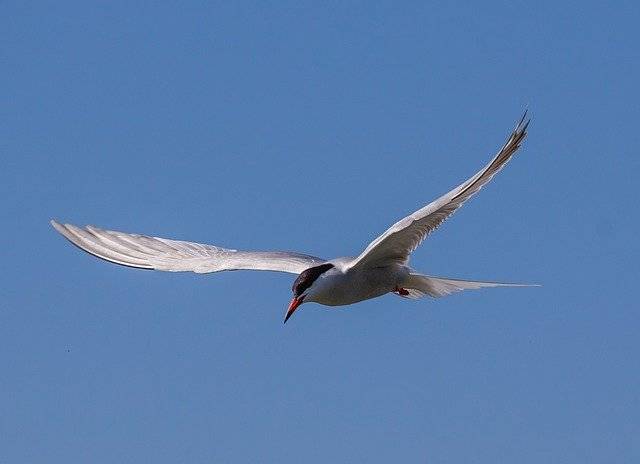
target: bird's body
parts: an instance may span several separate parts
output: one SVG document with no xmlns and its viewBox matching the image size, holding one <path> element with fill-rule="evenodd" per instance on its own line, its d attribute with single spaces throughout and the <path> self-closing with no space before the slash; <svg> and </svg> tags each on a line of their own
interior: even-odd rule
<svg viewBox="0 0 640 464">
<path fill-rule="evenodd" d="M 459 186 L 417 211 L 399 221 L 370 243 L 359 256 L 336 258 L 328 260 L 300 253 L 286 252 L 259 252 L 239 251 L 215 246 L 105 230 L 90 226 L 83 228 L 51 221 L 54 228 L 81 249 L 110 262 L 132 267 L 169 271 L 188 271 L 206 273 L 228 270 L 266 270 L 299 274 L 293 285 L 293 297 L 285 318 L 285 322 L 303 302 L 313 302 L 329 306 L 342 306 L 392 293 L 408 298 L 417 298 L 427 295 L 434 297 L 444 296 L 460 290 L 502 286 L 520 286 L 515 284 L 461 280 L 421 275 L 408 266 L 409 256 L 424 239 L 482 187 L 510 160 L 526 136 L 528 123 L 525 113 L 505 144 L 495 157 L 481 170 Z"/>
<path fill-rule="evenodd" d="M 360 268 L 350 269 L 346 266 L 354 259 L 346 257 L 334 259 L 329 262 L 335 266 L 319 276 L 314 285 L 314 292 L 305 299 L 306 302 L 313 302 L 329 306 L 338 306 L 347 305 L 373 298 L 392 292 L 401 285 L 409 274 L 410 270 L 405 266 L 393 263 L 389 265 L 370 268 Z"/>
</svg>

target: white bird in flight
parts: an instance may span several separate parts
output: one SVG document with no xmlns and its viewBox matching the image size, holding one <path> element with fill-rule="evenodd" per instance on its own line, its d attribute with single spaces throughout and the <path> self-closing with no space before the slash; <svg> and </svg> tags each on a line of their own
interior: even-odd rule
<svg viewBox="0 0 640 464">
<path fill-rule="evenodd" d="M 292 288 L 293 296 L 285 315 L 285 323 L 301 304 L 311 302 L 332 306 L 347 305 L 391 293 L 413 299 L 425 296 L 439 297 L 463 290 L 507 286 L 530 286 L 521 284 L 460 280 L 420 274 L 408 266 L 409 256 L 425 238 L 486 184 L 514 155 L 527 135 L 528 120 L 525 113 L 506 142 L 492 160 L 482 169 L 460 185 L 396 223 L 369 244 L 358 257 L 341 257 L 328 260 L 300 253 L 273 251 L 241 251 L 210 245 L 100 229 L 92 226 L 80 227 L 51 221 L 52 226 L 72 243 L 87 252 L 110 262 L 130 267 L 166 271 L 190 271 L 198 273 L 208 273 L 231 270 L 261 270 L 298 274 Z"/>
</svg>

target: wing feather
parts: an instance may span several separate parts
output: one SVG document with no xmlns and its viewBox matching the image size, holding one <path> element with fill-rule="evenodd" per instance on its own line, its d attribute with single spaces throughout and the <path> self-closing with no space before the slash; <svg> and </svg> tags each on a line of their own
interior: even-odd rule
<svg viewBox="0 0 640 464">
<path fill-rule="evenodd" d="M 530 121 L 526 111 L 504 145 L 490 162 L 482 169 L 469 179 L 439 198 L 399 221 L 369 244 L 365 250 L 350 263 L 348 267 L 385 265 L 394 262 L 406 264 L 410 255 L 421 243 L 424 239 L 485 185 L 501 170 L 517 151 L 527 135 L 527 129 Z"/>
<path fill-rule="evenodd" d="M 190 271 L 198 273 L 206 273 L 230 270 L 259 270 L 283 272 L 298 274 L 310 267 L 326 262 L 326 260 L 305 254 L 290 252 L 277 252 L 241 251 L 204 244 L 105 230 L 92 226 L 82 228 L 69 224 L 60 224 L 52 219 L 51 224 L 62 235 L 79 248 L 95 256 L 110 262 L 126 266 L 144 269 L 151 269 L 175 272 L 182 271 Z"/>
</svg>

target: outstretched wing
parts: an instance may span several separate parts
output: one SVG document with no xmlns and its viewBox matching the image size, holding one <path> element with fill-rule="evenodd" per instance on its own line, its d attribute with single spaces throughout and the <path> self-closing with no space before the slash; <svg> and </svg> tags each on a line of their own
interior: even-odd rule
<svg viewBox="0 0 640 464">
<path fill-rule="evenodd" d="M 406 264 L 410 253 L 414 251 L 425 238 L 486 184 L 490 181 L 495 174 L 508 162 L 518 149 L 526 136 L 529 123 L 525 113 L 504 145 L 493 159 L 485 167 L 459 186 L 417 211 L 399 221 L 368 245 L 362 253 L 350 263 L 348 267 L 384 265 L 394 262 Z"/>
<path fill-rule="evenodd" d="M 203 244 L 152 237 L 143 235 L 104 230 L 91 226 L 82 228 L 69 224 L 60 224 L 52 219 L 51 223 L 54 228 L 76 246 L 93 255 L 116 264 L 138 268 L 177 272 L 182 271 L 190 271 L 198 273 L 206 273 L 230 270 L 258 270 L 284 272 L 298 274 L 310 267 L 326 262 L 324 259 L 293 252 L 268 252 L 240 251 Z"/>
</svg>

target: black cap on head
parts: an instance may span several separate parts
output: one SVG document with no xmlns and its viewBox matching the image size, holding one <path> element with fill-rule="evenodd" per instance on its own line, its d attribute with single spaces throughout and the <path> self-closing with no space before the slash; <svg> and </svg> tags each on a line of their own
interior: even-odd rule
<svg viewBox="0 0 640 464">
<path fill-rule="evenodd" d="M 334 267 L 334 265 L 330 263 L 326 263 L 321 265 L 310 268 L 305 270 L 301 273 L 299 275 L 294 282 L 292 288 L 295 297 L 299 296 L 308 288 L 313 284 L 317 278 L 325 272 Z"/>
</svg>

